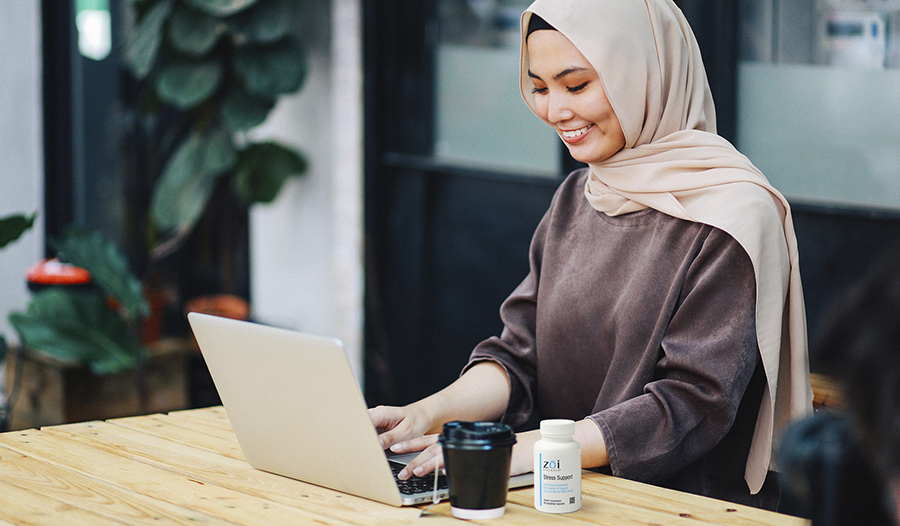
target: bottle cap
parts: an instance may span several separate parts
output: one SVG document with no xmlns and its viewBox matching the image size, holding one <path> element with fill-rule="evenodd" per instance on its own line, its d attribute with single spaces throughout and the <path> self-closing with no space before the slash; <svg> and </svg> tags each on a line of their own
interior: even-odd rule
<svg viewBox="0 0 900 526">
<path fill-rule="evenodd" d="M 549 419 L 547 420 L 542 420 L 540 424 L 540 431 L 543 436 L 570 436 L 574 434 L 575 430 L 575 423 L 573 420 L 565 419 Z"/>
</svg>

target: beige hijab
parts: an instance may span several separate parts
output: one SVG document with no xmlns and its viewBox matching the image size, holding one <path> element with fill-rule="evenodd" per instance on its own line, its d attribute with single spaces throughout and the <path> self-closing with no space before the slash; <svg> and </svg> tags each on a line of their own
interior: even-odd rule
<svg viewBox="0 0 900 526">
<path fill-rule="evenodd" d="M 758 493 L 772 464 L 773 440 L 789 420 L 811 413 L 812 392 L 810 387 L 805 314 L 794 231 L 788 202 L 747 159 L 716 133 L 714 105 L 697 43 L 684 16 L 672 0 L 536 0 L 522 16 L 521 94 L 534 111 L 533 85 L 527 75 L 528 59 L 525 38 L 531 12 L 540 16 L 569 39 L 597 70 L 612 106 L 622 125 L 626 141 L 625 148 L 603 162 L 591 164 L 585 194 L 591 206 L 612 216 L 650 207 L 678 218 L 708 224 L 727 232 L 740 243 L 752 259 L 757 281 L 757 336 L 767 381 L 744 477 L 752 493 Z"/>
</svg>

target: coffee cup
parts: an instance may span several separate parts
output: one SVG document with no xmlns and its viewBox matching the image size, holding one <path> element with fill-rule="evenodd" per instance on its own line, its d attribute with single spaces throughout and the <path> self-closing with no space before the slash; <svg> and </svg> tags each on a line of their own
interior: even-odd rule
<svg viewBox="0 0 900 526">
<path fill-rule="evenodd" d="M 444 424 L 439 440 L 442 446 L 445 467 L 449 488 L 449 498 L 453 516 L 462 519 L 486 519 L 499 517 L 504 514 L 509 480 L 512 447 L 516 440 L 515 434 L 510 426 L 502 423 L 454 421 Z"/>
</svg>

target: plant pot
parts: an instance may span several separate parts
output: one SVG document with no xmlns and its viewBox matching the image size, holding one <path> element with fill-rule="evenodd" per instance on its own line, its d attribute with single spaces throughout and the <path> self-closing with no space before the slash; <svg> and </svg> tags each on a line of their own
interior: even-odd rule
<svg viewBox="0 0 900 526">
<path fill-rule="evenodd" d="M 227 294 L 220 294 L 216 295 L 206 295 L 197 297 L 189 301 L 186 305 L 185 312 L 196 312 L 240 320 L 245 320 L 249 319 L 249 306 L 248 302 L 238 296 Z"/>
<path fill-rule="evenodd" d="M 12 402 L 9 429 L 38 428 L 42 426 L 113 418 L 185 409 L 189 407 L 189 385 L 187 358 L 192 351 L 190 343 L 183 340 L 165 340 L 149 346 L 150 358 L 142 369 L 110 375 L 95 375 L 84 365 L 65 362 L 43 353 L 22 348 L 11 349 L 7 356 L 6 369 L 6 395 Z"/>
</svg>

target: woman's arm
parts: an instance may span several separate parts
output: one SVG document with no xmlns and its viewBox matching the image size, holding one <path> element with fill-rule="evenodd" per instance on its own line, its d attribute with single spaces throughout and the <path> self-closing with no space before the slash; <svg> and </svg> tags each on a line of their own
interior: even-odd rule
<svg viewBox="0 0 900 526">
<path fill-rule="evenodd" d="M 379 437 L 383 446 L 397 453 L 424 451 L 407 466 L 409 471 L 400 475 L 404 479 L 414 470 L 416 475 L 421 475 L 444 465 L 437 437 L 444 423 L 456 420 L 479 421 L 498 421 L 502 418 L 515 427 L 527 421 L 534 408 L 533 388 L 535 373 L 535 309 L 547 218 L 551 214 L 549 210 L 537 227 L 531 243 L 529 255 L 530 272 L 501 306 L 500 313 L 504 328 L 500 336 L 488 338 L 476 347 L 470 357 L 470 364 L 462 375 L 448 387 L 424 399 L 403 407 L 377 407 L 370 410 L 370 416 L 380 433 Z M 539 437 L 525 433 L 518 436 L 519 444 L 513 448 L 513 473 L 531 471 L 533 444 Z M 569 183 L 583 188 L 583 183 L 577 184 L 580 176 L 576 174 L 568 178 Z M 554 208 L 558 198 L 555 194 L 550 210 Z"/>
<path fill-rule="evenodd" d="M 443 466 L 442 450 L 436 439 L 443 423 L 455 420 L 482 421 L 496 421 L 505 410 L 509 395 L 509 381 L 504 369 L 495 362 L 480 362 L 468 370 L 450 386 L 424 399 L 404 407 L 379 406 L 369 411 L 374 424 L 380 430 L 385 429 L 378 435 L 383 447 L 397 453 L 422 451 L 399 476 L 404 479 L 413 475 L 422 476 Z M 608 465 L 608 456 L 603 436 L 597 424 L 589 419 L 576 422 L 575 440 L 582 446 L 582 466 L 586 468 Z M 535 442 L 541 438 L 540 432 L 536 430 L 517 434 L 517 442 L 513 449 L 511 464 L 511 474 L 527 473 L 533 469 L 533 450 Z"/>
<path fill-rule="evenodd" d="M 600 429 L 595 422 L 589 419 L 584 419 L 576 422 L 574 439 L 581 445 L 581 460 L 583 468 L 594 468 L 608 465 L 609 459 L 604 438 Z M 517 433 L 517 442 L 513 449 L 513 457 L 511 463 L 511 475 L 533 471 L 533 458 L 534 444 L 542 437 L 539 430 Z"/>
<path fill-rule="evenodd" d="M 752 263 L 743 248 L 727 233 L 713 228 L 687 270 L 679 291 L 679 300 L 665 328 L 652 379 L 643 386 L 643 392 L 589 416 L 604 434 L 613 475 L 651 483 L 661 483 L 678 474 L 718 447 L 734 426 L 742 400 L 758 363 L 758 355 L 755 316 L 755 281 Z M 746 445 L 733 445 L 722 461 L 745 465 L 746 453 L 736 448 L 749 447 L 749 436 Z M 754 423 L 759 401 L 754 409 L 746 408 L 740 417 L 748 418 L 752 410 Z M 621 374 L 607 377 L 607 382 L 617 382 Z"/>
<path fill-rule="evenodd" d="M 474 365 L 446 388 L 428 397 L 403 407 L 378 406 L 369 410 L 369 415 L 379 432 L 379 439 L 383 447 L 397 453 L 424 451 L 410 463 L 400 478 L 406 478 L 412 474 L 423 475 L 441 466 L 443 462 L 437 438 L 444 423 L 456 420 L 479 421 L 497 421 L 503 413 L 509 401 L 509 379 L 504 368 L 495 362 L 485 361 Z"/>
</svg>

